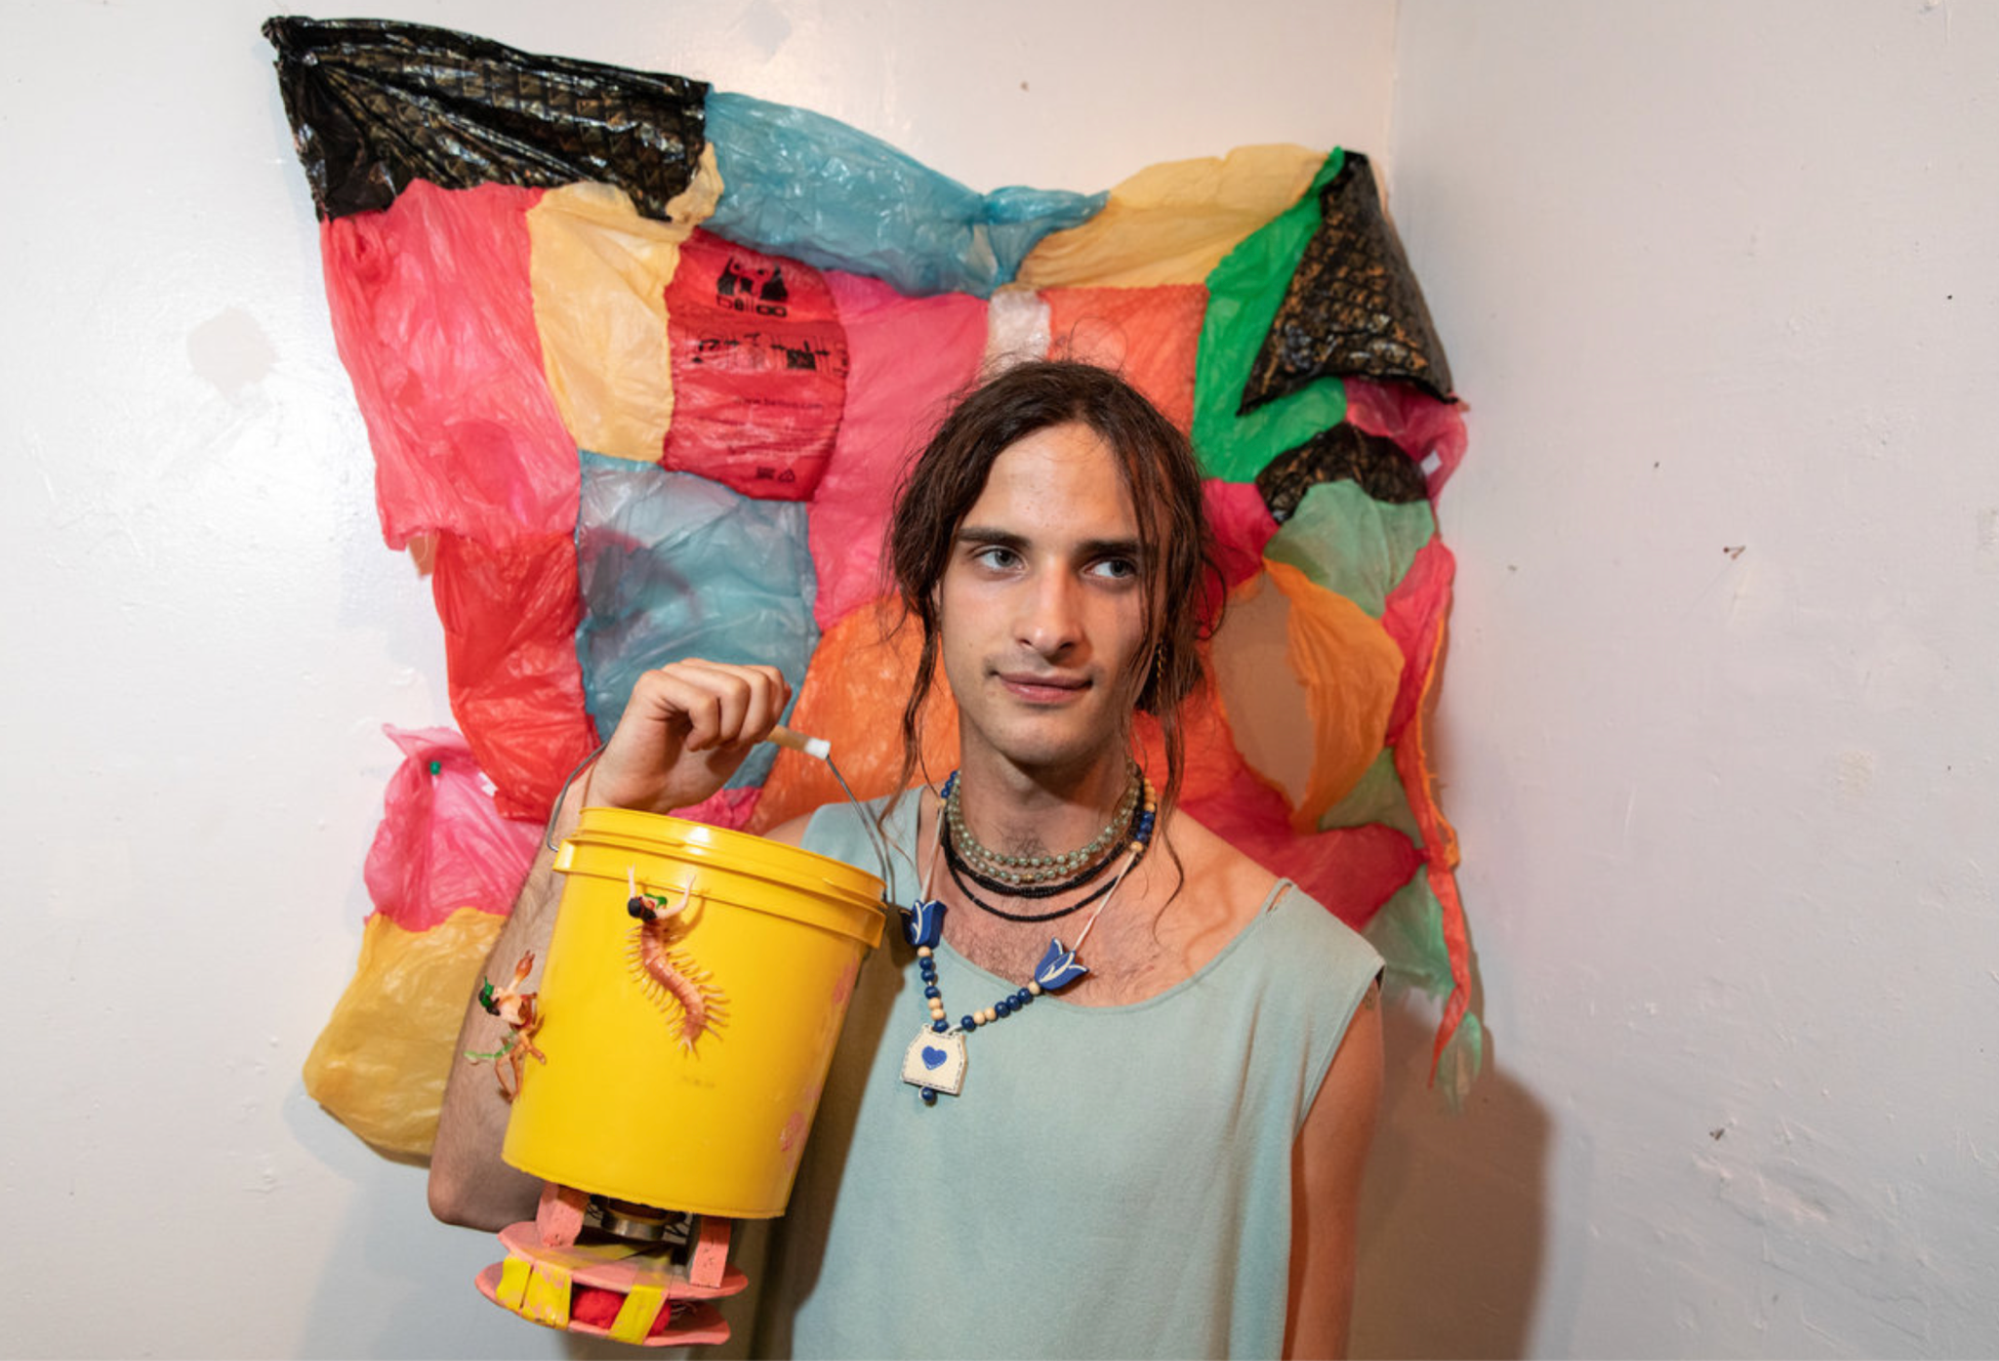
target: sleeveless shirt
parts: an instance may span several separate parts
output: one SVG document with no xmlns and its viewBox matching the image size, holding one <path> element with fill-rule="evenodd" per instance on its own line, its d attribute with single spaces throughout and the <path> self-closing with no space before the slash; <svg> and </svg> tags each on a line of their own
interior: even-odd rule
<svg viewBox="0 0 1999 1361">
<path fill-rule="evenodd" d="M 1281 881 L 1254 917 L 1199 971 L 1160 994 L 1126 1006 L 1084 1007 L 1050 995 L 968 1036 L 964 1094 L 928 1105 L 899 1077 L 906 1048 L 929 1024 L 914 958 L 893 911 L 882 942 L 863 967 L 785 1217 L 774 1224 L 760 1272 L 753 1355 L 817 1357 L 1113 1357 L 1278 1356 L 1282 1346 L 1288 1287 L 1293 1144 L 1348 1025 L 1382 961 L 1364 940 L 1290 883 Z M 953 1020 L 1019 989 L 942 945 L 934 951 L 943 999 Z M 877 862 L 855 807 L 837 804 L 813 815 L 805 847 L 872 870 Z M 905 797 L 886 829 L 897 846 L 912 852 L 917 799 Z M 918 887 L 908 861 L 896 860 L 890 897 L 911 902 Z"/>
</svg>

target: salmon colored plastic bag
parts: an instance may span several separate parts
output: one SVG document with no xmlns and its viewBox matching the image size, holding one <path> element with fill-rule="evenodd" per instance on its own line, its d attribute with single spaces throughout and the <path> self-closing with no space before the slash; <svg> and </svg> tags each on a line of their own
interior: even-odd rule
<svg viewBox="0 0 1999 1361">
<path fill-rule="evenodd" d="M 376 454 L 377 498 L 384 536 L 391 548 L 402 549 L 415 536 L 444 530 L 496 548 L 536 534 L 569 531 L 576 507 L 575 451 L 546 385 L 529 281 L 530 240 L 524 217 L 542 191 L 498 185 L 447 191 L 421 182 L 408 187 L 388 209 L 322 223 L 322 250 L 332 325 Z"/>
<path fill-rule="evenodd" d="M 1194 401 L 1195 367 L 1207 297 L 1205 287 L 1195 284 L 1140 288 L 1048 289 L 1041 294 L 1050 312 L 1051 355 L 1079 360 L 1119 372 L 1183 432 L 1191 427 Z"/>
<path fill-rule="evenodd" d="M 1199 698 L 1188 705 L 1184 717 L 1188 756 L 1183 807 L 1188 814 L 1274 873 L 1289 878 L 1348 924 L 1360 929 L 1420 865 L 1420 855 L 1407 836 L 1391 827 L 1371 826 L 1323 832 L 1291 830 L 1285 795 L 1258 778 L 1237 754 L 1228 723 L 1214 703 Z M 1146 720 L 1139 724 L 1141 758 L 1150 770 L 1164 770 L 1163 752 L 1156 723 Z"/>
</svg>

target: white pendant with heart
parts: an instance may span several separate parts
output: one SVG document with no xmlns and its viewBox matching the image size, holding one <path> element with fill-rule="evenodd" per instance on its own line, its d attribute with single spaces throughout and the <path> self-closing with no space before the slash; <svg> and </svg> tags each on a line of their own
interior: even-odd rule
<svg viewBox="0 0 1999 1361">
<path fill-rule="evenodd" d="M 902 1070 L 902 1080 L 910 1085 L 954 1096 L 961 1093 L 967 1062 L 963 1032 L 939 1034 L 926 1026 L 907 1049 Z"/>
</svg>

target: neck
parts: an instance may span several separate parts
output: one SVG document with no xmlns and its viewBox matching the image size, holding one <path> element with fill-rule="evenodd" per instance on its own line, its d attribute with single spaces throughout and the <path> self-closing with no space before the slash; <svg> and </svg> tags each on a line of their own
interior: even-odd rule
<svg viewBox="0 0 1999 1361">
<path fill-rule="evenodd" d="M 983 760 L 965 751 L 960 770 L 960 802 L 968 827 L 984 844 L 1016 853 L 1064 853 L 1088 842 L 1099 832 L 1125 792 L 1130 777 L 1126 754 L 1120 745 L 1060 769 L 1026 769 L 988 752 Z"/>
</svg>

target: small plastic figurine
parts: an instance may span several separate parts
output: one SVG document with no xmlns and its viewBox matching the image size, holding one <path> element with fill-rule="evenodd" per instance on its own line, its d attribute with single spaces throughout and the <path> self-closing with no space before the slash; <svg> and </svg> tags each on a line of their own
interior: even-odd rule
<svg viewBox="0 0 1999 1361">
<path fill-rule="evenodd" d="M 518 960 L 511 983 L 505 988 L 496 990 L 489 979 L 483 981 L 479 999 L 483 1009 L 509 1024 L 510 1032 L 498 1049 L 489 1055 L 467 1054 L 477 1060 L 492 1059 L 502 1095 L 510 1104 L 520 1090 L 525 1056 L 529 1055 L 546 1064 L 546 1057 L 533 1043 L 533 1036 L 541 1029 L 542 1019 L 536 1008 L 536 993 L 521 990 L 534 965 L 534 956 L 531 950 Z M 510 1091 L 503 1073 L 511 1067 L 513 1083 Z"/>
</svg>

